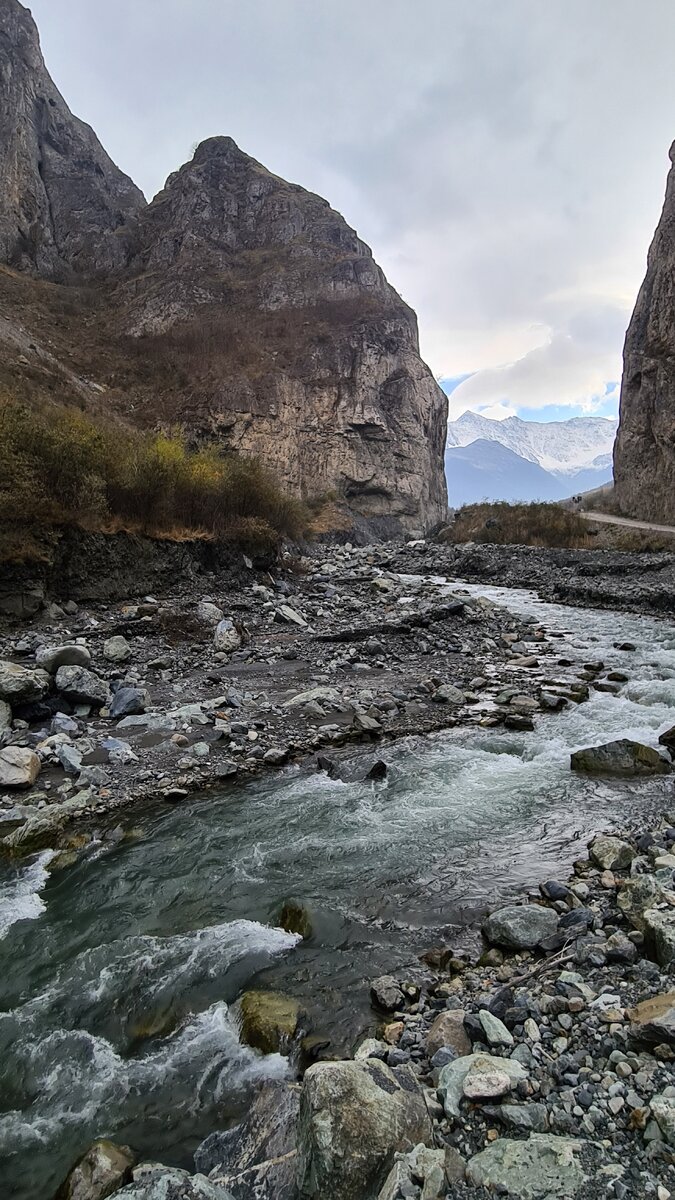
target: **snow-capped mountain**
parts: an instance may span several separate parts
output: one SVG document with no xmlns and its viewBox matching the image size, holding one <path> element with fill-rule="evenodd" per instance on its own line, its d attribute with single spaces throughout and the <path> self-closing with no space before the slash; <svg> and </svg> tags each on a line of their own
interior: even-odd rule
<svg viewBox="0 0 675 1200">
<path fill-rule="evenodd" d="M 565 497 L 569 492 L 560 480 L 534 462 L 525 459 L 495 440 L 479 439 L 466 446 L 457 446 L 446 449 L 445 462 L 449 508 L 458 508 L 465 504 L 496 500 L 513 502 L 542 500 L 556 501 Z"/>
<path fill-rule="evenodd" d="M 466 446 L 478 440 L 497 441 L 524 459 L 534 462 L 557 477 L 574 477 L 583 471 L 585 480 L 589 471 L 598 475 L 598 485 L 611 475 L 612 450 L 618 422 L 614 419 L 598 417 L 576 417 L 564 421 L 546 422 L 524 421 L 515 416 L 499 421 L 468 411 L 448 425 L 448 447 Z M 594 483 L 586 483 L 585 487 L 592 487 Z"/>
</svg>

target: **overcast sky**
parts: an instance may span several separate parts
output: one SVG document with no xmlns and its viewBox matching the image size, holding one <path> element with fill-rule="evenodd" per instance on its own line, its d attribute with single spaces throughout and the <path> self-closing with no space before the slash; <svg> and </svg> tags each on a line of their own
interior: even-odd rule
<svg viewBox="0 0 675 1200">
<path fill-rule="evenodd" d="M 227 134 L 276 173 L 325 195 L 369 244 L 393 284 L 418 312 L 423 353 L 437 375 L 449 381 L 453 417 L 468 407 L 494 415 L 554 416 L 616 411 L 623 335 L 644 271 L 647 249 L 660 211 L 675 128 L 675 0 L 114 0 L 32 0 L 47 65 L 73 111 L 93 125 L 111 156 L 151 196 L 207 135 Z"/>
</svg>

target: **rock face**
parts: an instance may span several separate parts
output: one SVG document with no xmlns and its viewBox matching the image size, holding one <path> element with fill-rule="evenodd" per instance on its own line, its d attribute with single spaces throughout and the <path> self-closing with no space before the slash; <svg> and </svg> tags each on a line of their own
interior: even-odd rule
<svg viewBox="0 0 675 1200">
<path fill-rule="evenodd" d="M 115 232 L 146 203 L 141 192 L 112 162 L 89 126 L 74 117 L 50 78 L 42 58 L 37 30 L 29 10 L 15 0 L 4 0 L 0 8 L 0 244 L 0 258 L 11 265 L 49 279 L 65 280 L 77 273 L 91 273 L 116 267 L 125 259 L 124 243 Z"/>
<path fill-rule="evenodd" d="M 670 168 L 662 214 L 649 251 L 646 276 L 639 292 L 625 340 L 620 410 L 620 424 L 614 451 L 614 471 L 617 497 L 623 511 L 632 516 L 648 520 L 675 522 L 675 294 L 672 287 L 675 270 L 675 167 Z M 675 142 L 670 151 L 671 162 L 675 163 Z"/>
<path fill-rule="evenodd" d="M 20 324 L 0 332 L 14 356 L 19 348 L 39 357 L 42 371 L 53 378 L 52 395 L 91 394 L 91 380 L 106 393 L 111 408 L 147 427 L 182 421 L 195 441 L 216 438 L 238 452 L 261 457 L 289 492 L 309 498 L 329 493 L 353 512 L 354 522 L 386 532 L 422 530 L 444 520 L 447 510 L 443 455 L 448 401 L 420 357 L 415 314 L 389 284 L 368 247 L 325 200 L 272 174 L 227 137 L 211 138 L 199 145 L 192 160 L 173 173 L 150 205 L 108 158 L 91 130 L 71 114 L 46 72 L 33 19 L 17 0 L 3 0 L 0 34 L 0 259 L 36 278 L 64 282 L 63 304 L 51 306 L 49 349 L 40 340 L 49 296 L 36 289 Z M 8 312 L 25 297 L 21 282 L 10 276 L 0 287 Z M 81 347 L 79 304 L 85 304 L 90 344 Z"/>
</svg>

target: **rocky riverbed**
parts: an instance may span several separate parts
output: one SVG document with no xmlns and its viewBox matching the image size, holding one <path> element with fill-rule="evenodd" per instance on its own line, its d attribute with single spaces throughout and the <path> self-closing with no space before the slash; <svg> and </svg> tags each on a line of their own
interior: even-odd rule
<svg viewBox="0 0 675 1200">
<path fill-rule="evenodd" d="M 347 743 L 384 741 L 465 723 L 528 730 L 535 712 L 558 712 L 567 702 L 586 699 L 591 687 L 619 688 L 592 662 L 580 677 L 556 653 L 556 640 L 531 619 L 519 619 L 486 598 L 424 578 L 401 577 L 403 568 L 438 565 L 435 552 L 428 560 L 424 543 L 392 555 L 379 549 L 339 550 L 288 561 L 277 577 L 250 572 L 248 587 L 205 576 L 202 589 L 184 587 L 166 595 L 106 606 L 49 605 L 27 625 L 8 627 L 0 640 L 0 827 L 7 850 L 20 853 L 66 843 L 72 821 L 96 819 L 139 800 L 158 797 L 174 804 L 212 782 L 247 777 L 317 753 L 327 771 L 340 769 L 330 756 Z"/>
<path fill-rule="evenodd" d="M 467 585 L 448 568 L 448 547 L 419 545 L 320 551 L 269 578 L 252 571 L 244 588 L 221 578 L 124 604 L 53 608 L 3 633 L 3 835 L 12 881 L 12 968 L 0 1028 L 9 1104 L 0 1122 L 0 1150 L 10 1154 L 9 1177 L 21 1200 L 54 1193 L 48 1162 L 66 1136 L 79 1154 L 95 1134 L 115 1136 L 92 1146 L 58 1195 L 85 1200 L 112 1194 L 144 1200 L 311 1200 L 433 1200 L 501 1194 L 537 1198 L 668 1197 L 675 1192 L 674 1117 L 675 812 L 670 815 L 674 636 L 670 624 L 583 613 L 533 605 L 525 593 Z M 617 836 L 592 839 L 589 856 L 525 894 L 532 825 L 556 820 L 561 805 L 582 828 L 607 828 L 619 810 L 625 825 Z M 348 1058 L 329 1028 L 340 1005 L 336 988 L 355 990 L 372 1011 Z M 475 863 L 474 897 L 501 896 L 474 934 L 451 909 L 452 875 L 466 879 Z M 323 841 L 296 808 L 314 778 L 326 781 Z M 461 768 L 435 791 L 424 762 L 444 755 Z M 224 837 L 241 820 L 247 797 L 256 812 L 244 842 Z M 420 802 L 398 776 L 406 759 L 418 763 Z M 289 828 L 287 848 L 268 831 L 282 805 Z M 261 805 L 236 782 L 267 774 Z M 50 871 L 54 880 L 43 937 L 39 892 Z M 200 1142 L 172 1147 L 171 1129 L 200 1129 Z M 154 857 L 136 838 L 138 821 L 164 846 Z M 327 926 L 321 900 L 358 922 Z M 501 886 L 508 855 L 519 861 L 511 896 Z M 310 873 L 309 897 L 278 905 Z M 442 868 L 438 836 L 451 863 L 466 854 L 466 870 Z M 418 866 L 419 874 L 399 890 L 392 875 Z M 386 891 L 378 904 L 357 901 L 367 887 Z M 275 955 L 298 961 L 284 970 L 266 964 Z M 515 822 L 509 806 L 522 791 L 524 808 Z M 547 596 L 556 577 L 552 567 L 539 589 Z M 481 855 L 481 821 L 493 847 Z M 149 1163 L 147 1146 L 172 1167 Z M 414 957 L 394 951 L 403 936 Z"/>
</svg>

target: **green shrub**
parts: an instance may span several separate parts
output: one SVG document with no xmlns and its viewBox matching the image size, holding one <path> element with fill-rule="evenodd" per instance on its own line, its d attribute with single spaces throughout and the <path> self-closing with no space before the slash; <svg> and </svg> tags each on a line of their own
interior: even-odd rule
<svg viewBox="0 0 675 1200">
<path fill-rule="evenodd" d="M 231 537 L 257 545 L 274 543 L 280 535 L 297 536 L 304 530 L 307 514 L 301 502 L 284 495 L 276 481 L 257 461 L 240 458 L 215 446 L 197 450 L 189 449 L 181 430 L 152 434 L 136 431 L 113 420 L 90 416 L 74 408 L 50 407 L 36 408 L 0 399 L 0 521 L 5 525 L 73 523 L 90 528 L 128 527 L 152 534 L 200 533 L 221 538 Z"/>
</svg>

